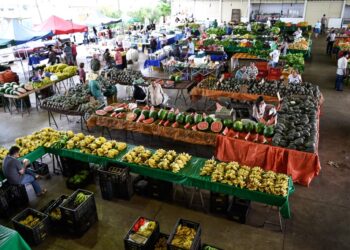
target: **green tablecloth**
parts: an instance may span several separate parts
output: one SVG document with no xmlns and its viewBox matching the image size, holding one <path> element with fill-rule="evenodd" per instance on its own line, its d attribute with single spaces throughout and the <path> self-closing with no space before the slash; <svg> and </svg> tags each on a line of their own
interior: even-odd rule
<svg viewBox="0 0 350 250">
<path fill-rule="evenodd" d="M 75 159 L 81 161 L 99 164 L 105 164 L 109 162 L 113 162 L 121 165 L 130 167 L 131 172 L 150 177 L 183 185 L 197 187 L 201 189 L 204 189 L 236 196 L 241 198 L 276 206 L 280 207 L 280 213 L 285 218 L 290 218 L 289 195 L 294 192 L 294 188 L 291 178 L 289 181 L 289 189 L 288 196 L 285 197 L 272 195 L 266 193 L 239 188 L 225 184 L 210 182 L 210 176 L 199 176 L 200 170 L 206 160 L 205 158 L 192 157 L 190 161 L 186 167 L 176 174 L 172 172 L 159 169 L 154 169 L 146 166 L 142 166 L 123 162 L 121 159 L 127 152 L 135 146 L 133 145 L 128 145 L 128 148 L 122 152 L 114 159 L 92 155 L 83 154 L 77 150 L 56 149 L 48 148 L 43 149 L 43 148 L 38 149 L 38 153 L 32 152 L 32 154 L 37 156 L 40 158 L 45 152 L 50 153 L 64 157 Z"/>
<path fill-rule="evenodd" d="M 31 249 L 28 245 L 23 239 L 17 231 L 13 230 L 3 226 L 0 226 L 0 249 L 5 250 L 29 250 Z"/>
</svg>

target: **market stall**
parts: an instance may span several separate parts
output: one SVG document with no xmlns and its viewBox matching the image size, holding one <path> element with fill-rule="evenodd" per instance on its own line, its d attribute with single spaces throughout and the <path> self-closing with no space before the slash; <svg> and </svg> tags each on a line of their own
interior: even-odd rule
<svg viewBox="0 0 350 250">
<path fill-rule="evenodd" d="M 29 250 L 31 249 L 18 232 L 14 230 L 0 225 L 0 248 L 3 249 L 12 249 L 25 250 Z"/>
</svg>

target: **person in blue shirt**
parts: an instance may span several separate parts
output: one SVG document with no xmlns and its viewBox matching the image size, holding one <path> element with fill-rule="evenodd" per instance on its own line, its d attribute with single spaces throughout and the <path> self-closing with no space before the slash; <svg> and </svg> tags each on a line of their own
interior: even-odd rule
<svg viewBox="0 0 350 250">
<path fill-rule="evenodd" d="M 248 79 L 248 75 L 246 66 L 241 67 L 243 68 L 237 70 L 235 75 L 235 79 L 242 80 L 246 80 Z"/>
<path fill-rule="evenodd" d="M 188 39 L 188 56 L 196 54 L 195 53 L 195 47 L 191 37 L 189 38 Z"/>
</svg>

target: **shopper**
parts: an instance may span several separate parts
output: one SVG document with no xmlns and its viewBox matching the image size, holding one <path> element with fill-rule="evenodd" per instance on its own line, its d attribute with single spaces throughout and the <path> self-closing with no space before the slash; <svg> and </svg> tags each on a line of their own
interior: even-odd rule
<svg viewBox="0 0 350 250">
<path fill-rule="evenodd" d="M 101 64 L 97 54 L 93 54 L 92 61 L 91 59 L 90 66 L 91 70 L 97 72 L 100 70 Z"/>
<path fill-rule="evenodd" d="M 103 58 L 107 67 L 112 67 L 113 63 L 113 59 L 111 55 L 110 56 L 110 52 L 109 49 L 106 49 L 103 55 Z"/>
<path fill-rule="evenodd" d="M 302 79 L 300 73 L 299 75 L 298 71 L 293 69 L 291 72 L 292 73 L 288 76 L 288 80 L 289 84 L 298 84 L 302 83 Z"/>
<path fill-rule="evenodd" d="M 322 18 L 321 19 L 321 34 L 324 34 L 326 31 L 326 29 L 328 21 L 325 14 L 324 14 Z"/>
<path fill-rule="evenodd" d="M 214 19 L 212 26 L 213 28 L 217 28 L 218 26 L 218 24 L 217 19 Z"/>
<path fill-rule="evenodd" d="M 65 52 L 66 63 L 69 65 L 74 65 L 74 60 L 73 56 L 72 49 L 69 42 L 67 42 L 64 49 L 63 50 L 64 54 Z"/>
<path fill-rule="evenodd" d="M 321 22 L 318 20 L 315 25 L 314 28 L 315 38 L 319 38 L 318 37 L 321 32 Z"/>
<path fill-rule="evenodd" d="M 154 53 L 156 51 L 157 47 L 157 41 L 155 37 L 151 36 L 150 45 L 151 52 Z"/>
<path fill-rule="evenodd" d="M 94 71 L 94 72 L 89 73 L 87 77 L 88 81 L 89 90 L 91 94 L 94 98 L 100 102 L 100 104 L 104 104 L 105 103 L 103 94 L 102 93 L 102 89 L 98 80 L 98 72 Z"/>
<path fill-rule="evenodd" d="M 49 52 L 48 56 L 49 60 L 48 59 L 48 64 L 52 65 L 56 64 L 57 60 L 57 56 L 55 51 L 53 50 L 52 46 L 49 46 Z"/>
<path fill-rule="evenodd" d="M 74 62 L 74 65 L 77 65 L 77 46 L 73 41 L 72 43 L 72 47 L 71 45 L 73 58 Z"/>
<path fill-rule="evenodd" d="M 161 104 L 165 103 L 166 98 L 164 97 L 167 95 L 165 95 L 161 86 L 158 82 L 154 81 L 153 80 L 151 84 L 148 88 L 148 98 L 150 102 L 150 106 L 151 105 L 155 107 L 159 107 Z"/>
<path fill-rule="evenodd" d="M 109 26 L 107 30 L 108 34 L 108 38 L 111 39 L 112 39 L 112 31 L 110 27 Z"/>
<path fill-rule="evenodd" d="M 10 147 L 9 154 L 5 158 L 3 162 L 3 172 L 9 184 L 16 185 L 22 185 L 31 184 L 37 196 L 40 196 L 46 193 L 48 191 L 45 189 L 41 189 L 40 184 L 35 180 L 40 178 L 40 176 L 31 171 L 28 167 L 30 163 L 27 159 L 23 160 L 22 162 L 18 160 L 19 156 L 20 148 L 16 146 Z"/>
<path fill-rule="evenodd" d="M 250 62 L 250 64 L 247 68 L 247 74 L 249 79 L 254 80 L 255 80 L 259 72 L 257 67 L 256 66 L 254 62 Z"/>
<path fill-rule="evenodd" d="M 116 67 L 119 69 L 123 69 L 123 62 L 122 55 L 120 50 L 116 50 L 115 56 L 114 60 L 115 58 Z"/>
<path fill-rule="evenodd" d="M 337 65 L 336 78 L 335 87 L 336 91 L 343 91 L 343 86 L 344 78 L 346 77 L 347 73 L 348 58 L 349 58 L 348 52 L 344 52 L 342 57 L 338 59 Z"/>
<path fill-rule="evenodd" d="M 188 39 L 188 56 L 194 55 L 195 53 L 195 47 L 191 37 L 189 38 Z"/>
<path fill-rule="evenodd" d="M 86 73 L 84 69 L 84 63 L 80 63 L 79 68 L 79 76 L 80 82 L 81 84 L 85 84 L 86 80 Z"/>
<path fill-rule="evenodd" d="M 270 51 L 269 57 L 270 55 L 270 60 L 268 64 L 272 67 L 275 68 L 277 65 L 279 61 L 280 54 L 280 50 L 277 48 L 275 48 L 271 53 Z"/>
<path fill-rule="evenodd" d="M 333 50 L 333 45 L 335 41 L 336 35 L 335 30 L 332 30 L 328 35 L 326 41 L 327 39 L 327 46 L 326 51 L 327 55 L 331 55 Z"/>
<path fill-rule="evenodd" d="M 242 80 L 246 80 L 248 79 L 247 68 L 248 67 L 244 66 L 243 67 L 237 70 L 235 75 L 235 79 Z"/>
</svg>

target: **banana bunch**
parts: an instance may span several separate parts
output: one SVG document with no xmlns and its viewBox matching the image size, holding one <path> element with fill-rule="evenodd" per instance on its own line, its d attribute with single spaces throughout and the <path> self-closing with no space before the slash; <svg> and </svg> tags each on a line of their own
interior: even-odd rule
<svg viewBox="0 0 350 250">
<path fill-rule="evenodd" d="M 149 237 L 151 236 L 156 227 L 156 222 L 152 221 L 150 221 L 146 222 L 143 226 L 141 226 L 137 232 L 137 234 L 141 235 L 148 238 Z"/>
<path fill-rule="evenodd" d="M 8 150 L 6 148 L 2 147 L 0 147 L 0 171 L 1 171 L 3 159 L 8 155 Z"/>
<path fill-rule="evenodd" d="M 149 159 L 145 161 L 145 165 L 146 165 L 152 168 L 157 168 L 160 161 L 166 154 L 166 150 L 162 149 L 158 149 Z"/>
<path fill-rule="evenodd" d="M 238 171 L 240 167 L 238 163 L 236 162 L 231 162 L 226 165 L 225 170 L 226 171 L 224 176 L 224 180 L 221 182 L 226 184 L 233 185 L 235 181 L 236 180 L 237 180 Z"/>
<path fill-rule="evenodd" d="M 61 209 L 60 211 L 59 207 L 57 207 L 50 212 L 50 217 L 52 220 L 56 220 L 57 221 L 61 220 L 62 216 L 61 213 Z"/>
<path fill-rule="evenodd" d="M 146 161 L 152 156 L 152 152 L 150 150 L 146 150 L 143 146 L 138 146 L 136 147 L 123 156 L 123 161 L 130 163 L 141 164 L 145 164 Z"/>
<path fill-rule="evenodd" d="M 191 158 L 192 157 L 188 154 L 186 153 L 180 153 L 170 165 L 171 170 L 175 173 L 179 172 L 182 168 L 184 168 L 187 163 Z"/>
<path fill-rule="evenodd" d="M 84 193 L 80 192 L 79 192 L 75 198 L 74 201 L 74 205 L 77 206 L 78 206 L 89 198 L 89 195 L 85 195 Z"/>
<path fill-rule="evenodd" d="M 214 159 L 210 159 L 206 161 L 200 172 L 200 175 L 203 176 L 210 176 L 213 172 L 217 163 Z"/>
<path fill-rule="evenodd" d="M 259 167 L 255 166 L 257 167 L 253 167 L 251 171 L 247 180 L 248 181 L 247 188 L 250 190 L 258 190 L 261 185 L 263 171 L 264 170 Z"/>
<path fill-rule="evenodd" d="M 288 192 L 288 176 L 284 174 L 277 174 L 276 177 L 274 188 L 272 191 L 272 194 L 276 195 L 287 196 Z"/>
<path fill-rule="evenodd" d="M 173 162 L 177 155 L 177 153 L 173 150 L 171 150 L 167 152 L 161 160 L 158 165 L 158 168 L 165 170 L 171 170 L 170 164 L 171 165 L 172 161 Z"/>
<path fill-rule="evenodd" d="M 216 167 L 211 176 L 211 181 L 214 182 L 222 182 L 224 179 L 226 163 L 222 162 L 216 165 Z"/>
<path fill-rule="evenodd" d="M 192 243 L 196 235 L 196 231 L 194 228 L 190 228 L 186 226 L 180 225 L 177 228 L 176 232 L 171 242 L 171 245 L 178 247 L 182 249 L 191 249 Z"/>
<path fill-rule="evenodd" d="M 60 140 L 61 136 L 63 136 L 65 132 L 60 132 L 55 130 L 51 128 L 45 128 L 41 130 L 33 133 L 33 134 L 23 137 L 17 138 L 16 141 L 16 145 L 17 145 L 21 148 L 20 155 L 21 156 L 23 156 L 35 150 L 39 147 L 42 146 L 46 147 L 50 147 L 58 141 Z"/>
<path fill-rule="evenodd" d="M 276 173 L 272 171 L 267 171 L 262 174 L 262 179 L 261 184 L 258 190 L 262 192 L 273 193 L 274 189 L 275 181 L 276 177 Z"/>
</svg>

